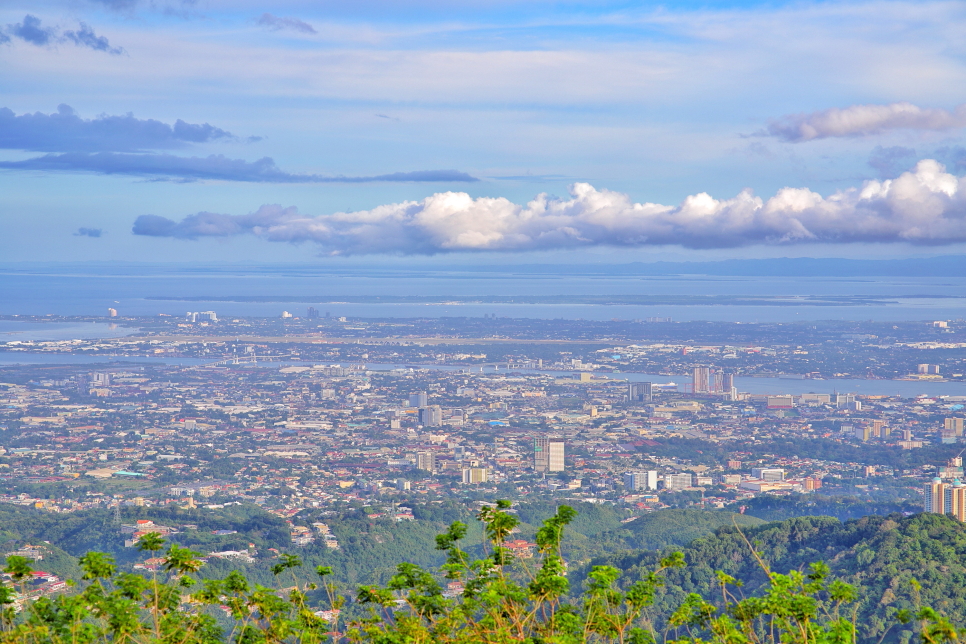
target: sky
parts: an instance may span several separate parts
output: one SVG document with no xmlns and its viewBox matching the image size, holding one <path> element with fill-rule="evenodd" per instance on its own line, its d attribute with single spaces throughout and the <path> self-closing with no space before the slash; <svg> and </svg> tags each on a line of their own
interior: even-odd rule
<svg viewBox="0 0 966 644">
<path fill-rule="evenodd" d="M 536 0 L 382 1 L 69 0 L 62 2 L 3 0 L 0 7 L 0 252 L 2 261 L 483 262 L 607 262 L 801 256 L 888 258 L 962 254 L 966 243 L 966 2 L 556 2 Z"/>
</svg>

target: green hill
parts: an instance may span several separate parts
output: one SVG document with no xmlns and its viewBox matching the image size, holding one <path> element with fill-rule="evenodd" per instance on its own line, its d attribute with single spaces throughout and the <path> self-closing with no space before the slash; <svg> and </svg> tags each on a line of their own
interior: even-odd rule
<svg viewBox="0 0 966 644">
<path fill-rule="evenodd" d="M 776 572 L 804 569 L 812 562 L 824 561 L 830 565 L 833 576 L 858 586 L 861 598 L 858 605 L 859 621 L 866 629 L 862 636 L 864 640 L 877 641 L 895 621 L 889 617 L 896 609 L 913 608 L 920 601 L 943 612 L 958 625 L 966 624 L 966 526 L 948 517 L 932 514 L 920 514 L 909 517 L 897 515 L 871 516 L 843 523 L 832 517 L 804 517 L 747 528 L 722 527 L 713 535 L 697 539 L 684 548 L 668 548 L 682 550 L 688 564 L 686 568 L 667 571 L 667 589 L 655 607 L 659 614 L 667 615 L 691 591 L 710 598 L 721 595 L 714 572 L 721 570 L 743 582 L 742 594 L 752 595 L 766 583 L 766 574 L 748 544 L 752 544 L 762 560 Z M 624 581 L 629 584 L 654 566 L 663 553 L 639 551 L 596 558 L 590 565 L 609 564 L 625 571 Z M 886 641 L 901 641 L 912 637 L 912 632 L 895 626 L 886 635 Z M 585 576 L 589 566 L 574 573 L 578 581 Z M 923 588 L 917 592 L 911 582 L 915 578 Z"/>
</svg>

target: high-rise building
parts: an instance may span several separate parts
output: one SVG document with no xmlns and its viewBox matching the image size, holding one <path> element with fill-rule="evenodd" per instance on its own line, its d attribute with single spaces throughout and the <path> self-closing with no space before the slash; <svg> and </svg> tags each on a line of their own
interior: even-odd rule
<svg viewBox="0 0 966 644">
<path fill-rule="evenodd" d="M 565 441 L 561 438 L 553 438 L 539 437 L 534 439 L 534 469 L 537 471 L 548 472 L 557 472 L 565 470 Z"/>
<path fill-rule="evenodd" d="M 632 382 L 628 384 L 628 398 L 630 402 L 651 402 L 652 398 L 652 383 L 648 382 Z"/>
<path fill-rule="evenodd" d="M 889 436 L 891 432 L 891 430 L 886 424 L 884 420 L 873 420 L 871 431 L 873 437 L 880 438 L 885 438 Z"/>
<path fill-rule="evenodd" d="M 931 364 L 919 364 L 917 370 L 919 374 L 930 375 L 938 375 L 940 372 L 940 366 Z"/>
<path fill-rule="evenodd" d="M 835 394 L 835 405 L 838 407 L 845 407 L 849 404 L 855 402 L 855 394 Z"/>
<path fill-rule="evenodd" d="M 694 368 L 692 380 L 692 391 L 695 393 L 728 394 L 733 396 L 734 392 L 734 387 L 733 374 L 727 373 L 719 369 L 699 366 Z"/>
<path fill-rule="evenodd" d="M 306 315 L 307 319 L 319 319 L 319 310 L 314 307 L 308 307 Z"/>
<path fill-rule="evenodd" d="M 710 393 L 711 377 L 711 370 L 707 367 L 695 367 L 693 371 L 693 393 Z"/>
<path fill-rule="evenodd" d="M 425 427 L 436 427 L 442 425 L 442 408 L 438 405 L 432 405 L 430 406 L 423 407 L 418 410 L 418 423 Z"/>
<path fill-rule="evenodd" d="M 462 484 L 473 484 L 486 483 L 488 480 L 488 471 L 484 468 L 472 468 L 462 468 Z"/>
<path fill-rule="evenodd" d="M 409 403 L 410 407 L 418 407 L 416 408 L 425 407 L 428 405 L 428 397 L 427 393 L 423 392 L 418 392 L 410 394 L 409 399 Z"/>
<path fill-rule="evenodd" d="M 554 472 L 563 472 L 565 469 L 565 441 L 561 438 L 551 438 L 549 444 L 549 471 Z"/>
<path fill-rule="evenodd" d="M 549 438 L 542 437 L 534 438 L 534 470 L 539 472 L 548 470 L 549 466 Z"/>
<path fill-rule="evenodd" d="M 436 455 L 434 452 L 426 451 L 417 452 L 415 461 L 417 469 L 432 472 L 436 471 Z"/>
<path fill-rule="evenodd" d="M 646 490 L 657 490 L 658 475 L 658 471 L 650 470 L 652 471 L 634 472 L 626 472 L 623 476 L 624 483 L 626 488 L 633 491 Z"/>
<path fill-rule="evenodd" d="M 956 436 L 964 436 L 964 423 L 966 419 L 953 417 L 949 417 L 944 420 L 944 428 L 948 430 L 952 430 Z"/>
<path fill-rule="evenodd" d="M 872 434 L 872 431 L 870 426 L 862 424 L 863 425 L 856 425 L 854 428 L 854 436 L 860 440 L 864 442 L 869 440 Z"/>
<path fill-rule="evenodd" d="M 946 514 L 946 500 L 945 496 L 946 486 L 938 476 L 925 485 L 924 496 L 924 512 L 942 514 Z"/>
<path fill-rule="evenodd" d="M 945 513 L 953 515 L 959 522 L 966 522 L 966 486 L 958 479 L 954 481 L 952 486 L 946 486 L 945 493 Z"/>
<path fill-rule="evenodd" d="M 111 318 L 118 317 L 118 313 L 116 309 L 114 308 L 108 308 L 107 311 L 107 316 Z"/>
</svg>

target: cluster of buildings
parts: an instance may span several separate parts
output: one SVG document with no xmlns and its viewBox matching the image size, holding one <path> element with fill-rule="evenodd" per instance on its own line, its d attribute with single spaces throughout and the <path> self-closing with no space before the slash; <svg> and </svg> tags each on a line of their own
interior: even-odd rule
<svg viewBox="0 0 966 644">
<path fill-rule="evenodd" d="M 0 385 L 0 500 L 64 512 L 99 507 L 170 504 L 200 508 L 252 502 L 288 518 L 302 509 L 387 500 L 403 504 L 431 498 L 477 498 L 481 495 L 544 495 L 649 508 L 692 502 L 726 505 L 757 495 L 815 491 L 824 485 L 872 495 L 882 486 L 915 496 L 937 472 L 936 465 L 900 468 L 878 450 L 858 451 L 854 447 L 872 443 L 898 452 L 962 441 L 964 398 L 833 395 L 747 395 L 736 392 L 730 373 L 709 367 L 694 370 L 691 391 L 584 371 L 568 376 L 503 369 L 367 368 L 360 364 L 240 364 L 222 361 L 194 366 L 161 365 L 98 369 L 66 366 L 53 373 L 47 368 Z M 817 458 L 806 453 L 776 453 L 770 446 L 777 440 L 831 445 L 842 452 Z M 47 484 L 42 495 L 10 491 L 31 484 Z M 319 531 L 299 532 L 292 539 L 320 539 Z M 722 455 L 711 460 L 706 453 L 723 445 Z"/>
</svg>

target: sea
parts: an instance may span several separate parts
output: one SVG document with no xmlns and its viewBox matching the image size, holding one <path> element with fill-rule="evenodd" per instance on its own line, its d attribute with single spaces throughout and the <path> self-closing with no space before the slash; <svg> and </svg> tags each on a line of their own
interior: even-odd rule
<svg viewBox="0 0 966 644">
<path fill-rule="evenodd" d="M 284 310 L 301 316 L 310 305 L 329 315 L 363 318 L 497 317 L 596 320 L 667 318 L 677 321 L 784 322 L 835 320 L 876 321 L 957 320 L 966 318 L 966 277 L 824 277 L 609 274 L 605 271 L 559 274 L 529 270 L 490 268 L 484 271 L 448 267 L 412 268 L 384 267 L 341 269 L 298 265 L 250 266 L 118 265 L 106 263 L 99 265 L 42 264 L 30 265 L 0 265 L 0 316 L 105 316 L 108 308 L 115 308 L 121 316 L 183 315 L 187 311 L 213 310 L 220 316 L 278 317 Z M 497 295 L 769 296 L 788 300 L 813 297 L 844 298 L 842 304 L 697 304 L 651 305 L 451 303 L 446 298 Z M 964 396 L 966 388 L 963 384 L 880 380 L 791 380 L 776 378 L 737 378 L 738 389 L 752 393 L 822 393 L 849 392 L 872 395 Z M 59 340 L 121 337 L 138 331 L 132 322 L 19 321 L 0 319 L 0 340 Z M 155 363 L 195 365 L 205 361 L 182 358 L 132 358 L 17 352 L 0 352 L 0 364 L 83 364 L 125 366 Z M 234 302 L 203 299 L 262 296 L 352 296 L 400 295 L 439 296 L 435 304 Z M 611 374 L 610 377 L 666 384 L 681 379 L 663 374 Z M 405 365 L 368 365 L 371 370 L 409 368 Z M 877 298 L 874 304 L 848 303 L 854 297 Z M 152 298 L 194 298 L 189 300 Z"/>
<path fill-rule="evenodd" d="M 310 305 L 329 315 L 365 318 L 498 317 L 593 320 L 667 318 L 677 321 L 785 322 L 835 320 L 872 320 L 876 321 L 949 320 L 966 318 L 966 277 L 822 277 L 686 275 L 652 276 L 599 272 L 560 274 L 512 269 L 407 268 L 389 267 L 341 269 L 298 265 L 249 266 L 105 265 L 58 264 L 0 265 L 0 315 L 104 316 L 108 308 L 115 308 L 121 316 L 183 315 L 187 311 L 214 310 L 220 317 L 237 316 L 278 317 L 285 310 L 299 317 Z M 785 298 L 780 304 L 706 304 L 700 303 L 633 305 L 450 302 L 446 299 L 490 295 L 551 295 L 572 296 L 601 294 L 647 296 L 720 296 Z M 338 296 L 406 295 L 439 297 L 438 303 L 339 303 Z M 204 299 L 241 296 L 324 296 L 337 301 L 323 304 L 276 302 L 235 302 Z M 879 298 L 874 304 L 846 302 L 816 305 L 793 300 L 811 297 L 847 298 L 862 297 Z M 189 301 L 158 298 L 196 298 Z"/>
</svg>

